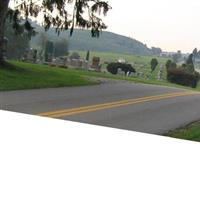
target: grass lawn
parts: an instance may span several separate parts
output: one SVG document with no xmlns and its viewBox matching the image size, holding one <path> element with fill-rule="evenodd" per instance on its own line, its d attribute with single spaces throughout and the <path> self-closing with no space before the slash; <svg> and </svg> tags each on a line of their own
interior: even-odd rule
<svg viewBox="0 0 200 200">
<path fill-rule="evenodd" d="M 196 141 L 200 141 L 200 122 L 196 122 L 194 123 L 189 125 L 183 128 L 179 129 L 176 130 L 169 133 L 169 136 L 172 137 L 176 138 L 189 140 Z"/>
<path fill-rule="evenodd" d="M 62 69 L 49 67 L 44 65 L 37 65 L 28 63 L 18 62 L 10 62 L 15 65 L 16 65 L 16 69 L 10 69 L 0 68 L 0 91 L 7 90 L 29 89 L 36 88 L 58 87 L 67 86 L 80 86 L 94 84 L 96 83 L 76 73 L 73 73 L 73 71 Z"/>
<path fill-rule="evenodd" d="M 91 51 L 90 54 L 90 62 L 94 56 L 100 57 L 101 59 L 101 63 L 106 62 L 114 62 L 118 61 L 118 59 L 122 58 L 126 60 L 129 63 L 133 64 L 137 67 L 138 66 L 150 66 L 150 62 L 152 58 L 157 58 L 160 63 L 165 64 L 166 62 L 169 58 L 165 58 L 153 56 L 143 56 L 127 54 L 118 53 L 106 52 L 99 52 Z M 87 51 L 77 51 L 80 55 L 82 58 L 86 58 Z"/>
</svg>

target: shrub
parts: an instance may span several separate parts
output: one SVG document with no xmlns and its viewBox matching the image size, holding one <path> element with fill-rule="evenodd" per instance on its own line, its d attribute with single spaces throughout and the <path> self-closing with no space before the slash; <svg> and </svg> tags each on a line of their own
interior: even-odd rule
<svg viewBox="0 0 200 200">
<path fill-rule="evenodd" d="M 115 75 L 116 74 L 118 73 L 118 65 L 117 67 L 116 63 L 111 63 L 107 65 L 107 71 Z"/>
<path fill-rule="evenodd" d="M 118 73 L 118 69 L 121 69 L 126 75 L 129 71 L 129 73 L 134 73 L 137 71 L 130 65 L 132 64 L 120 63 L 109 63 L 107 66 L 107 71 L 113 74 L 117 74 Z"/>
<path fill-rule="evenodd" d="M 181 84 L 179 85 L 189 86 L 193 88 L 196 88 L 198 82 L 200 78 L 200 77 L 199 73 L 195 72 L 196 73 L 189 73 L 182 68 L 178 68 L 174 69 L 169 69 L 167 72 L 167 80 L 172 83 Z"/>
<path fill-rule="evenodd" d="M 74 52 L 70 55 L 70 59 L 78 59 L 76 60 L 80 59 L 80 57 L 79 53 L 75 52 Z"/>
<path fill-rule="evenodd" d="M 194 73 L 195 72 L 194 65 L 190 64 L 183 64 L 182 67 L 186 72 L 190 73 Z"/>
<path fill-rule="evenodd" d="M 158 62 L 156 58 L 153 58 L 151 61 L 151 73 L 155 70 L 158 64 Z"/>
<path fill-rule="evenodd" d="M 167 61 L 165 65 L 167 70 L 176 68 L 177 67 L 176 63 L 171 61 L 172 60 L 167 60 Z"/>
</svg>

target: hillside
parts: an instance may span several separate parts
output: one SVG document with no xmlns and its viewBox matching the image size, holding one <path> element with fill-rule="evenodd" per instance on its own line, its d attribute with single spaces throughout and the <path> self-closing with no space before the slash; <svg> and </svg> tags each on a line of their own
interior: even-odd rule
<svg viewBox="0 0 200 200">
<path fill-rule="evenodd" d="M 141 55 L 151 55 L 153 54 L 152 50 L 148 48 L 145 44 L 134 39 L 129 38 L 124 36 L 109 32 L 103 32 L 100 37 L 101 38 L 92 38 L 90 34 L 90 31 L 84 30 L 75 30 L 73 36 L 69 38 L 69 32 L 62 32 L 58 38 L 57 34 L 56 34 L 54 29 L 50 29 L 46 34 L 47 34 L 50 40 L 55 41 L 64 38 L 68 39 L 69 43 L 69 50 L 77 50 L 88 51 L 86 50 L 95 51 L 106 52 L 123 53 Z M 31 42 L 31 46 L 35 48 L 38 44 L 39 34 L 38 34 L 33 38 Z M 43 28 L 37 25 L 35 30 L 39 33 L 44 32 Z"/>
</svg>

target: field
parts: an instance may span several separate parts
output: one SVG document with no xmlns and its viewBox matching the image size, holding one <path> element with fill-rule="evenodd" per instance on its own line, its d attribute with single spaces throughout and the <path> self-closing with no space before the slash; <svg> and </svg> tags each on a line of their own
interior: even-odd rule
<svg viewBox="0 0 200 200">
<path fill-rule="evenodd" d="M 93 56 L 97 56 L 101 58 L 101 62 L 114 62 L 121 58 L 125 59 L 128 62 L 132 64 L 135 64 L 135 66 L 139 66 L 142 65 L 148 67 L 146 66 L 150 66 L 150 62 L 152 58 L 156 58 L 161 62 L 159 63 L 165 64 L 168 59 L 166 58 L 151 56 L 141 56 L 126 54 L 103 52 L 96 52 L 92 51 L 91 53 L 90 51 L 90 60 L 91 60 Z M 78 51 L 82 58 L 85 58 L 87 52 L 85 51 Z"/>
</svg>

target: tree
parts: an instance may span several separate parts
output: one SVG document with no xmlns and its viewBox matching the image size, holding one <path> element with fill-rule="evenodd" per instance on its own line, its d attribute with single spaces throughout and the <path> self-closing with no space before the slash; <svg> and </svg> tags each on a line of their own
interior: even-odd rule
<svg viewBox="0 0 200 200">
<path fill-rule="evenodd" d="M 45 60 L 46 62 L 50 62 L 51 61 L 53 57 L 54 47 L 54 43 L 53 42 L 48 40 L 45 45 Z"/>
<path fill-rule="evenodd" d="M 158 62 L 156 58 L 153 58 L 151 61 L 151 73 L 155 70 L 158 64 Z"/>
<path fill-rule="evenodd" d="M 193 61 L 195 64 L 195 62 L 198 52 L 197 48 L 194 49 L 192 55 L 193 53 Z"/>
<path fill-rule="evenodd" d="M 185 70 L 190 73 L 194 73 L 195 71 L 193 60 L 193 54 L 190 54 L 187 60 L 185 65 L 184 66 Z"/>
<path fill-rule="evenodd" d="M 6 64 L 3 57 L 3 40 L 4 36 L 5 22 L 7 17 L 12 21 L 14 30 L 17 32 L 24 30 L 26 30 L 33 33 L 34 29 L 29 21 L 30 16 L 36 18 L 39 14 L 42 15 L 43 23 L 45 30 L 48 30 L 51 26 L 55 27 L 58 34 L 62 31 L 70 29 L 70 35 L 72 35 L 74 28 L 78 27 L 90 29 L 93 37 L 98 37 L 101 30 L 107 28 L 100 17 L 100 13 L 106 14 L 111 7 L 107 3 L 103 1 L 91 0 L 53 0 L 29 1 L 27 0 L 15 1 L 15 6 L 13 10 L 8 7 L 10 0 L 3 0 L 0 4 L 0 65 Z M 69 9 L 72 5 L 73 9 Z M 69 12 L 72 10 L 72 13 Z M 71 18 L 68 16 L 72 16 Z"/>
<path fill-rule="evenodd" d="M 54 56 L 56 57 L 66 55 L 68 54 L 68 41 L 66 39 L 62 39 L 60 40 L 56 42 L 55 41 L 54 48 Z"/>
<path fill-rule="evenodd" d="M 70 55 L 70 59 L 80 59 L 80 55 L 76 52 L 74 52 Z"/>
<path fill-rule="evenodd" d="M 187 65 L 193 65 L 193 54 L 190 54 L 186 62 Z"/>
<path fill-rule="evenodd" d="M 86 61 L 89 62 L 90 55 L 90 51 L 88 49 L 86 56 Z"/>
<path fill-rule="evenodd" d="M 25 50 L 30 48 L 30 40 L 26 32 L 24 32 L 21 34 L 15 34 L 13 28 L 12 29 L 12 25 L 7 19 L 6 23 L 5 36 L 8 40 L 7 50 L 6 53 L 6 57 L 14 59 L 20 59 L 22 54 L 26 51 Z"/>
<path fill-rule="evenodd" d="M 196 58 L 200 59 L 200 51 L 198 51 L 196 57 Z"/>
<path fill-rule="evenodd" d="M 174 63 L 178 63 L 182 56 L 181 50 L 180 52 L 179 50 L 178 52 L 172 55 L 172 58 Z"/>
<path fill-rule="evenodd" d="M 46 33 L 42 32 L 39 33 L 39 37 L 37 43 L 37 45 L 42 49 L 40 50 L 45 51 L 46 42 L 47 42 L 49 38 L 48 37 Z"/>
<path fill-rule="evenodd" d="M 175 69 L 177 66 L 177 64 L 176 63 L 171 61 L 172 60 L 167 60 L 166 64 L 165 64 L 167 71 L 171 69 Z"/>
<path fill-rule="evenodd" d="M 160 55 L 162 53 L 162 49 L 160 48 L 152 47 L 151 50 L 153 55 Z"/>
<path fill-rule="evenodd" d="M 122 63 L 116 62 L 118 63 L 109 63 L 107 66 L 107 71 L 115 75 L 117 74 L 119 69 L 125 73 L 126 76 L 128 72 L 129 76 L 131 73 L 135 73 L 136 71 L 131 65 L 131 64 Z"/>
</svg>

